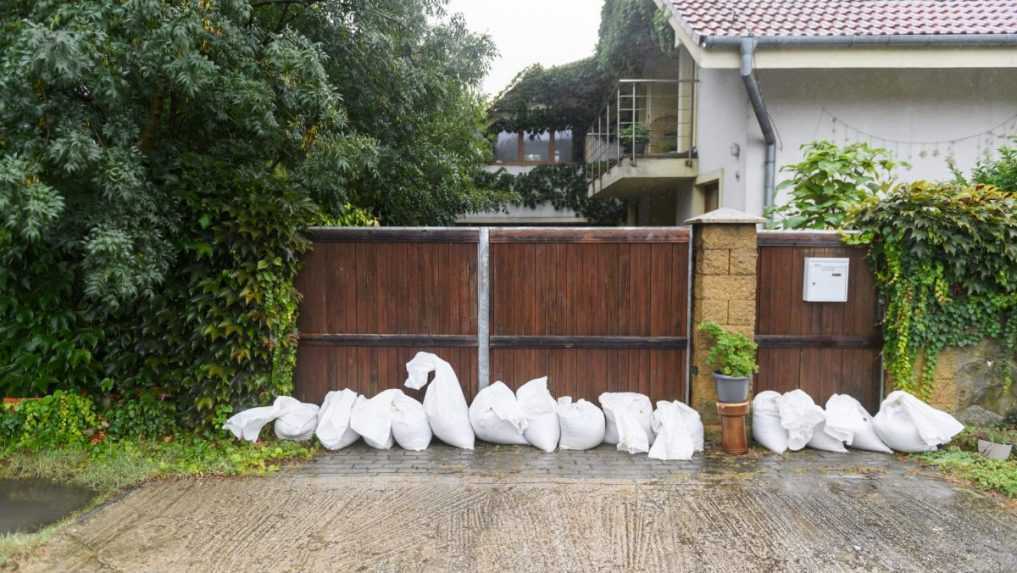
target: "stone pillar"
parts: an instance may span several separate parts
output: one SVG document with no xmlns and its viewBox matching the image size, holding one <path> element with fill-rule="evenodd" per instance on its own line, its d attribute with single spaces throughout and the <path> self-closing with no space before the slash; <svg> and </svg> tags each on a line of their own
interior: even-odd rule
<svg viewBox="0 0 1017 573">
<path fill-rule="evenodd" d="M 727 329 L 741 333 L 751 338 L 755 335 L 757 304 L 757 225 L 763 223 L 764 219 L 730 209 L 720 209 L 688 221 L 694 228 L 693 304 L 692 358 L 693 374 L 691 381 L 692 406 L 699 411 L 706 423 L 717 423 L 716 396 L 711 368 L 705 362 L 710 343 L 698 332 L 698 324 L 705 320 L 713 321 Z"/>
</svg>

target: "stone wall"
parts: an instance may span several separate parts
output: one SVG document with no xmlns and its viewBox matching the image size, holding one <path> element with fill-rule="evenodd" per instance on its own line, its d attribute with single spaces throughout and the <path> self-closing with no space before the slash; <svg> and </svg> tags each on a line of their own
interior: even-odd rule
<svg viewBox="0 0 1017 573">
<path fill-rule="evenodd" d="M 1006 361 L 1017 361 L 1017 356 L 1008 356 L 1000 345 L 992 341 L 986 341 L 976 346 L 967 348 L 950 348 L 941 353 L 934 376 L 934 391 L 931 403 L 937 407 L 953 413 L 963 422 L 975 425 L 989 425 L 1001 421 L 1007 414 L 1017 411 L 1017 383 L 1009 384 L 1005 381 Z"/>
</svg>

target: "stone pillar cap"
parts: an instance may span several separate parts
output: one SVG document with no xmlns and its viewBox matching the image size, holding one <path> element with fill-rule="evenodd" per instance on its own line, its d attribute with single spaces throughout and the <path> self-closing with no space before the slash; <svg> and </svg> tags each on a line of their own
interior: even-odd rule
<svg viewBox="0 0 1017 573">
<path fill-rule="evenodd" d="M 729 208 L 721 208 L 688 220 L 685 224 L 759 224 L 766 223 L 767 219 Z"/>
</svg>

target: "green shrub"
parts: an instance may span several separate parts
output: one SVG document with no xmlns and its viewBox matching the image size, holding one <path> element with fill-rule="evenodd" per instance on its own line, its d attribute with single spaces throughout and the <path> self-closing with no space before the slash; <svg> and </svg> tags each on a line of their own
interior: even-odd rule
<svg viewBox="0 0 1017 573">
<path fill-rule="evenodd" d="M 176 431 L 176 407 L 174 403 L 153 392 L 144 392 L 137 398 L 119 401 L 111 405 L 104 413 L 107 424 L 106 431 L 110 439 L 137 438 L 158 438 L 172 434 Z"/>
<path fill-rule="evenodd" d="M 899 187 L 879 197 L 870 197 L 852 213 L 850 225 L 862 233 L 848 241 L 869 246 L 869 257 L 886 310 L 883 328 L 886 365 L 896 387 L 929 398 L 938 355 L 946 347 L 969 347 L 987 338 L 999 340 L 1012 356 L 1017 356 L 1017 196 L 986 186 L 963 187 L 956 184 L 916 183 Z M 1013 363 L 998 367 L 1005 384 L 1012 383 Z M 924 370 L 916 375 L 914 368 L 919 356 L 924 354 Z"/>
<path fill-rule="evenodd" d="M 889 151 L 862 143 L 840 147 L 828 141 L 819 141 L 802 146 L 804 157 L 800 163 L 787 166 L 782 170 L 792 173 L 792 178 L 778 185 L 778 191 L 790 189 L 790 201 L 785 205 L 771 209 L 766 215 L 771 218 L 778 217 L 777 226 L 786 229 L 843 229 L 850 209 L 867 198 L 890 188 L 893 182 L 895 169 L 902 164 L 895 161 Z"/>
<path fill-rule="evenodd" d="M 1017 463 L 1014 459 L 1006 460 L 991 460 L 977 453 L 966 452 L 955 447 L 948 450 L 921 455 L 919 459 L 928 464 L 941 469 L 948 474 L 973 482 L 979 488 L 1000 493 L 1010 498 L 1017 499 Z"/>
<path fill-rule="evenodd" d="M 82 395 L 57 390 L 52 394 L 41 399 L 25 401 L 12 408 L 6 408 L 3 415 L 4 421 L 0 424 L 7 447 L 18 450 L 38 451 L 45 449 L 85 447 L 99 425 L 99 421 L 93 401 Z"/>
<path fill-rule="evenodd" d="M 705 321 L 699 324 L 699 330 L 709 336 L 713 343 L 706 358 L 707 364 L 717 372 L 726 376 L 744 378 L 750 377 L 759 370 L 756 357 L 758 347 L 756 343 L 749 338 L 739 333 L 727 330 L 712 321 Z"/>
<path fill-rule="evenodd" d="M 986 158 L 979 161 L 973 171 L 971 179 L 976 184 L 993 186 L 1003 191 L 1017 194 L 1017 147 L 1006 145 L 1000 148 L 998 157 Z M 1012 140 L 1017 144 L 1017 139 Z"/>
</svg>

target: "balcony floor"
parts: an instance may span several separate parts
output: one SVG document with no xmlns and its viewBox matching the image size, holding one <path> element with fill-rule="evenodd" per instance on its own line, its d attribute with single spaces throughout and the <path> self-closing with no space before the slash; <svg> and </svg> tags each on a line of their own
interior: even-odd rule
<svg viewBox="0 0 1017 573">
<path fill-rule="evenodd" d="M 693 180 L 698 176 L 698 159 L 668 156 L 649 156 L 640 158 L 634 162 L 630 159 L 625 159 L 590 184 L 590 194 L 606 198 L 625 198 L 647 193 L 657 192 L 674 188 L 676 184 Z"/>
</svg>

